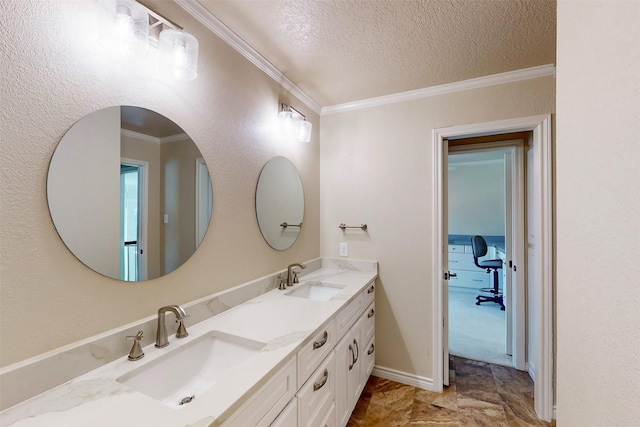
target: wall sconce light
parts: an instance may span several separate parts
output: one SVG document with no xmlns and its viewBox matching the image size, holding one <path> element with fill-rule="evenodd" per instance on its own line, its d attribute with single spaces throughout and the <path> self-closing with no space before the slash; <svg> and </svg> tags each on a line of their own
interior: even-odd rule
<svg viewBox="0 0 640 427">
<path fill-rule="evenodd" d="M 134 0 L 103 0 L 104 5 L 109 9 L 113 27 L 100 36 L 107 46 L 120 53 L 129 56 L 144 56 L 147 52 L 150 45 L 158 48 L 159 54 L 159 66 L 161 72 L 180 80 L 194 80 L 197 76 L 198 54 L 198 42 L 196 38 L 172 22 Z"/>
<path fill-rule="evenodd" d="M 310 142 L 312 127 L 312 123 L 306 120 L 305 116 L 297 110 L 289 105 L 281 103 L 279 118 L 284 135 L 301 142 Z"/>
</svg>

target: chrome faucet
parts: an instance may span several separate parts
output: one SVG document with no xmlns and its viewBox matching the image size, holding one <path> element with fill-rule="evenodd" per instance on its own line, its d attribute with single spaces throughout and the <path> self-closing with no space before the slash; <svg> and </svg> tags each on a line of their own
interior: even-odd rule
<svg viewBox="0 0 640 427">
<path fill-rule="evenodd" d="M 176 320 L 179 324 L 176 334 L 176 338 L 183 338 L 189 335 L 184 325 L 183 320 L 187 317 L 189 317 L 181 306 L 177 305 L 162 306 L 158 311 L 158 316 L 156 340 L 155 347 L 162 348 L 169 345 L 165 321 L 165 312 L 171 311 L 176 316 Z"/>
<path fill-rule="evenodd" d="M 296 281 L 292 279 L 292 268 L 295 267 L 300 267 L 300 268 L 305 270 L 306 266 L 298 263 L 293 263 L 295 264 L 290 264 L 287 268 L 287 273 L 286 286 L 292 286 Z"/>
</svg>

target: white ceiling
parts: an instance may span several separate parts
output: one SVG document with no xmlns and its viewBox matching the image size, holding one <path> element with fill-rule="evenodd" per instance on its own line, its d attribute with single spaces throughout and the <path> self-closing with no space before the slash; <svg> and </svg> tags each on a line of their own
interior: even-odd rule
<svg viewBox="0 0 640 427">
<path fill-rule="evenodd" d="M 325 107 L 537 66 L 555 63 L 556 23 L 556 0 L 196 0 L 267 60 L 319 105 Z"/>
</svg>

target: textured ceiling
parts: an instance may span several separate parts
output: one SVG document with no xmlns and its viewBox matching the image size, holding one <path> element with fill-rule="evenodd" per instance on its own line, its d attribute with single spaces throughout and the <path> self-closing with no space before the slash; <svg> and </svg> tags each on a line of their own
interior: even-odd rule
<svg viewBox="0 0 640 427">
<path fill-rule="evenodd" d="M 541 65 L 555 63 L 556 21 L 556 2 L 549 0 L 197 0 L 241 38 L 256 50 L 321 106 L 329 106 Z"/>
</svg>

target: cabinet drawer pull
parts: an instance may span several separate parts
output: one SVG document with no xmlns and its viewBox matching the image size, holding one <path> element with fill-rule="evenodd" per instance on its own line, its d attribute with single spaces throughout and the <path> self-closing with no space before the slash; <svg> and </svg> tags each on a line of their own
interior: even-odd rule
<svg viewBox="0 0 640 427">
<path fill-rule="evenodd" d="M 369 318 L 373 317 L 375 312 L 373 308 L 372 308 L 368 314 L 367 318 L 368 317 Z"/>
<path fill-rule="evenodd" d="M 375 348 L 374 343 L 372 343 L 370 348 L 367 353 L 369 355 L 370 355 L 374 352 Z"/>
<path fill-rule="evenodd" d="M 319 382 L 314 384 L 313 388 L 314 392 L 322 388 L 326 383 L 328 379 L 328 370 L 326 369 L 325 368 L 322 380 Z"/>
<path fill-rule="evenodd" d="M 369 294 L 373 293 L 375 289 L 375 288 L 373 284 L 367 291 L 368 295 Z"/>
<path fill-rule="evenodd" d="M 313 345 L 313 350 L 318 349 L 325 345 L 328 339 L 328 335 L 327 331 L 325 331 L 322 340 L 318 342 L 314 342 Z"/>
<path fill-rule="evenodd" d="M 356 364 L 359 358 L 359 347 L 356 339 L 354 339 L 353 342 L 354 345 L 356 350 L 355 359 L 353 363 Z"/>
<path fill-rule="evenodd" d="M 348 369 L 351 371 L 355 363 L 355 357 L 353 349 L 353 347 L 350 343 L 349 346 L 349 350 L 351 353 L 351 360 Z"/>
</svg>

